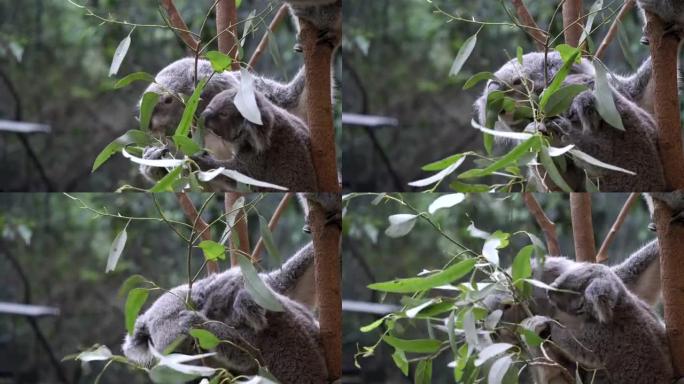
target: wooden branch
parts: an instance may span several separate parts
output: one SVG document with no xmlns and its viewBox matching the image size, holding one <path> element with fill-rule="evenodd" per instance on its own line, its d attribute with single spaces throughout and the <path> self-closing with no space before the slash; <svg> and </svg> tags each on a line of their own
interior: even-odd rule
<svg viewBox="0 0 684 384">
<path fill-rule="evenodd" d="M 524 28 L 523 29 L 533 40 L 536 46 L 540 51 L 544 50 L 548 35 L 541 30 L 527 9 L 522 0 L 512 0 L 512 4 L 516 10 L 519 20 Z"/>
<path fill-rule="evenodd" d="M 565 42 L 573 47 L 577 47 L 579 44 L 583 29 L 582 23 L 583 13 L 583 4 L 582 0 L 565 0 L 562 10 Z"/>
<path fill-rule="evenodd" d="M 636 193 L 632 193 L 626 201 L 614 223 L 610 229 L 609 232 L 603 242 L 596 257 L 596 262 L 603 262 L 608 260 L 607 250 L 610 246 L 614 240 L 615 236 L 621 227 L 625 220 L 631 208 L 637 200 L 640 194 Z"/>
<path fill-rule="evenodd" d="M 678 58 L 679 39 L 672 33 L 665 34 L 662 21 L 654 15 L 647 13 L 647 23 L 646 32 L 649 39 L 653 64 L 654 98 L 658 102 L 654 103 L 655 117 L 658 128 L 658 139 L 660 156 L 669 190 L 684 189 L 684 150 L 682 145 L 678 90 L 678 72 L 677 68 Z"/>
<path fill-rule="evenodd" d="M 319 318 L 321 342 L 323 346 L 329 375 L 329 383 L 341 378 L 342 335 L 341 286 L 340 233 L 340 228 L 335 225 L 326 225 L 326 211 L 316 202 L 309 200 L 310 210 L 308 219 L 311 226 L 313 242 L 315 251 L 315 271 L 317 302 L 319 303 Z"/>
<path fill-rule="evenodd" d="M 319 44 L 320 31 L 307 20 L 300 19 L 301 30 L 300 35 L 304 51 L 304 57 L 306 76 L 306 84 L 307 118 L 311 134 L 311 146 L 313 160 L 318 182 L 318 192 L 340 192 L 337 172 L 331 92 L 331 65 L 333 49 L 329 44 Z"/>
<path fill-rule="evenodd" d="M 293 193 L 286 193 L 281 200 L 279 204 L 276 208 L 268 224 L 268 227 L 271 232 L 273 232 L 281 216 L 285 209 L 288 205 L 293 196 Z M 261 262 L 261 255 L 260 255 L 264 245 L 263 242 L 264 241 L 263 237 L 260 237 L 252 253 L 251 258 L 254 262 Z"/>
<path fill-rule="evenodd" d="M 532 193 L 527 192 L 523 194 L 523 199 L 528 209 L 535 219 L 542 230 L 546 240 L 549 256 L 561 256 L 556 230 L 556 225 L 548 218 L 540 205 Z"/>
<path fill-rule="evenodd" d="M 181 39 L 193 52 L 197 52 L 199 47 L 200 42 L 193 37 L 188 31 L 189 30 L 187 26 L 174 4 L 172 0 L 161 0 L 160 3 L 166 13 L 168 17 L 169 23 L 175 28 L 179 35 Z"/>
<path fill-rule="evenodd" d="M 289 12 L 289 8 L 287 4 L 283 4 L 276 13 L 267 30 L 264 34 L 261 40 L 249 61 L 248 68 L 252 69 L 256 64 L 267 47 L 269 42 L 270 35 L 280 24 Z"/>
<path fill-rule="evenodd" d="M 216 5 L 216 22 L 218 38 L 218 47 L 219 51 L 229 55 L 233 59 L 232 64 L 232 70 L 239 70 L 240 68 L 238 53 L 239 55 L 237 40 L 237 10 L 235 0 L 219 0 Z"/>
<path fill-rule="evenodd" d="M 661 280 L 663 293 L 664 313 L 667 335 L 675 371 L 677 377 L 684 375 L 684 293 L 684 281 L 682 277 L 684 273 L 684 225 L 671 221 L 671 210 L 659 200 L 654 199 L 655 208 L 654 217 L 660 250 L 661 274 Z"/>
<path fill-rule="evenodd" d="M 596 262 L 596 255 L 594 233 L 592 220 L 591 193 L 570 193 L 570 202 L 572 225 L 576 260 L 582 262 Z"/>
<path fill-rule="evenodd" d="M 635 5 L 636 0 L 625 0 L 625 2 L 618 14 L 614 20 L 608 32 L 601 43 L 594 56 L 597 58 L 601 58 L 603 54 L 609 45 L 614 39 L 617 33 L 622 21 L 627 14 L 627 13 L 631 11 Z"/>
<path fill-rule="evenodd" d="M 203 240 L 211 240 L 211 231 L 209 228 L 207 223 L 200 217 L 194 204 L 184 191 L 176 194 L 179 203 L 187 219 L 193 226 L 195 233 L 200 233 Z M 220 270 L 217 262 L 213 261 L 207 261 L 207 274 L 209 275 L 220 272 Z"/>
<path fill-rule="evenodd" d="M 250 249 L 249 234 L 247 218 L 244 211 L 244 208 L 241 208 L 236 216 L 234 225 L 231 230 L 233 233 L 237 233 L 238 244 L 233 243 L 234 236 L 231 236 L 230 243 L 230 250 L 231 266 L 238 266 L 237 255 L 241 254 L 246 256 L 250 254 Z M 227 192 L 225 195 L 224 209 L 226 213 L 231 212 L 236 201 L 243 196 L 241 193 L 235 192 Z"/>
</svg>

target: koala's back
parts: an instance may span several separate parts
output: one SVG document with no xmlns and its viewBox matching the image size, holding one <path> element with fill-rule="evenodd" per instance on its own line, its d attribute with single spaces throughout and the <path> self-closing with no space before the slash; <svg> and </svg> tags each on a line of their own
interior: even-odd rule
<svg viewBox="0 0 684 384">
<path fill-rule="evenodd" d="M 268 326 L 261 332 L 255 335 L 254 345 L 259 349 L 270 370 L 282 384 L 317 384 L 327 382 L 328 377 L 325 359 L 321 352 L 323 349 L 320 343 L 320 331 L 317 323 L 309 311 L 297 303 L 283 296 L 278 297 L 285 308 L 285 312 L 267 312 Z"/>
</svg>

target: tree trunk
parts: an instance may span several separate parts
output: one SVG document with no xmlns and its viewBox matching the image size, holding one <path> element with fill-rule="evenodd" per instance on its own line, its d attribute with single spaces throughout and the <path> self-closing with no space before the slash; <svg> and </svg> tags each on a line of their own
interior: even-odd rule
<svg viewBox="0 0 684 384">
<path fill-rule="evenodd" d="M 572 225 L 576 260 L 583 262 L 596 262 L 596 256 L 595 243 L 592 219 L 591 193 L 570 193 L 570 202 Z"/>
</svg>

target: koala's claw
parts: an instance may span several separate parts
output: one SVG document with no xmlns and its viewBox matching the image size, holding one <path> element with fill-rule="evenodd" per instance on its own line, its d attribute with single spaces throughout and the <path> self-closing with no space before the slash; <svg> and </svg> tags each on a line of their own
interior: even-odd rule
<svg viewBox="0 0 684 384">
<path fill-rule="evenodd" d="M 520 323 L 522 327 L 531 331 L 543 338 L 547 338 L 550 334 L 551 323 L 552 321 L 551 319 L 545 316 L 533 316 L 525 319 Z"/>
</svg>

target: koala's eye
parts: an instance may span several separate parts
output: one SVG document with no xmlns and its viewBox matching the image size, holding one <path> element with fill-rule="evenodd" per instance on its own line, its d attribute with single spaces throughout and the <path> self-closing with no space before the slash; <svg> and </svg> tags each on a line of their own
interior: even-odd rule
<svg viewBox="0 0 684 384">
<path fill-rule="evenodd" d="M 163 103 L 169 105 L 167 104 L 171 104 L 173 101 L 173 96 L 169 95 L 165 95 L 163 99 Z"/>
<path fill-rule="evenodd" d="M 516 86 L 518 86 L 522 84 L 522 80 L 521 78 L 517 78 L 513 81 L 513 85 Z"/>
<path fill-rule="evenodd" d="M 222 111 L 218 113 L 219 117 L 224 119 L 228 117 L 228 113 L 226 111 Z"/>
</svg>

